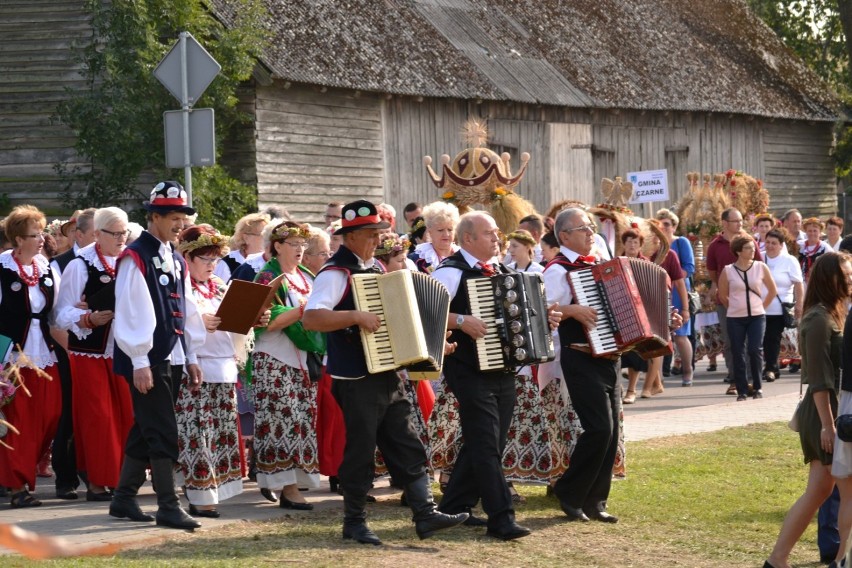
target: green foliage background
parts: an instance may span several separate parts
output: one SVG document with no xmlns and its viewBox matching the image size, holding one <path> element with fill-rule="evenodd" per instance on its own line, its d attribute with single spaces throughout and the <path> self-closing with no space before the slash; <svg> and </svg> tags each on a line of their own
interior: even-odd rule
<svg viewBox="0 0 852 568">
<path fill-rule="evenodd" d="M 236 86 L 248 79 L 266 39 L 264 28 L 265 11 L 260 0 L 230 0 L 229 4 L 237 18 L 235 26 L 228 30 L 214 17 L 203 0 L 115 0 L 111 2 L 88 0 L 87 7 L 93 15 L 94 40 L 75 49 L 89 84 L 89 90 L 68 92 L 74 96 L 59 106 L 56 119 L 70 126 L 77 135 L 76 151 L 89 163 L 83 168 L 61 163 L 54 166 L 64 180 L 64 198 L 70 208 L 134 204 L 148 196 L 136 188 L 141 174 L 153 174 L 156 179 L 177 179 L 183 182 L 183 170 L 170 170 L 165 167 L 162 115 L 163 111 L 179 109 L 179 105 L 153 75 L 152 71 L 176 41 L 181 30 L 190 32 L 221 65 L 223 69 L 194 106 L 215 108 L 216 117 L 217 155 L 231 130 L 248 118 L 237 109 Z M 233 225 L 240 216 L 256 208 L 256 189 L 237 180 L 223 167 L 193 168 L 193 200 L 201 219 L 225 230 Z"/>
</svg>

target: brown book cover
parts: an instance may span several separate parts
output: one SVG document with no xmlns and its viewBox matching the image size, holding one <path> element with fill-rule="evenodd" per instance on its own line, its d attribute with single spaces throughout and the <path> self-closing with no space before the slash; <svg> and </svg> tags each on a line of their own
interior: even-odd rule
<svg viewBox="0 0 852 568">
<path fill-rule="evenodd" d="M 263 313 L 271 306 L 276 292 L 279 288 L 285 275 L 281 274 L 267 285 L 239 280 L 231 280 L 221 304 L 215 315 L 222 320 L 217 330 L 243 334 L 247 334 Z"/>
</svg>

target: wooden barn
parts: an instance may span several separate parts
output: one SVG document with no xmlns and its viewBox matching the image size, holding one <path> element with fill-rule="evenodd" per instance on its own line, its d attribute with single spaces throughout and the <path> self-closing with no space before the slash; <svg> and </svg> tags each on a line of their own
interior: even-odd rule
<svg viewBox="0 0 852 568">
<path fill-rule="evenodd" d="M 319 221 L 325 202 L 363 197 L 400 207 L 412 200 L 427 202 L 440 197 L 423 168 L 423 155 L 454 154 L 463 148 L 460 126 L 472 116 L 487 118 L 493 150 L 510 152 L 517 167 L 521 151 L 532 154 L 531 168 L 517 190 L 543 211 L 554 201 L 572 198 L 595 204 L 600 179 L 633 171 L 666 168 L 675 199 L 684 191 L 686 171 L 718 172 L 733 168 L 763 179 L 772 196 L 771 209 L 777 212 L 796 206 L 809 213 L 827 215 L 836 209 L 832 127 L 841 112 L 838 99 L 740 0 L 606 0 L 538 1 L 498 0 L 266 0 L 273 37 L 243 95 L 243 107 L 255 117 L 249 147 L 228 147 L 223 160 L 258 187 L 260 205 L 283 204 L 300 220 Z M 35 97 L 11 90 L 7 81 L 0 90 L 0 189 L 18 199 L 51 201 L 52 165 L 67 149 L 67 140 L 49 129 L 46 110 L 19 115 Z M 35 81 L 40 64 L 34 47 L 14 63 L 22 84 Z M 7 25 L 9 10 L 36 18 L 39 2 L 0 5 L 0 29 Z M 25 41 L 13 33 L 13 40 L 0 34 L 0 68 L 12 66 L 8 49 Z M 213 9 L 227 23 L 231 16 L 227 0 L 212 0 Z M 55 1 L 49 5 L 81 4 Z"/>
</svg>

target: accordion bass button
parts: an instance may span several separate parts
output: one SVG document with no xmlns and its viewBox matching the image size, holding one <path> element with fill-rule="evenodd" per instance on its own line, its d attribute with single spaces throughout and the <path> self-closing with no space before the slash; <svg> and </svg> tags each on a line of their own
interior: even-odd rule
<svg viewBox="0 0 852 568">
<path fill-rule="evenodd" d="M 519 361 L 523 361 L 527 359 L 527 352 L 524 348 L 519 348 L 514 351 L 514 353 L 515 359 Z"/>
<path fill-rule="evenodd" d="M 523 324 L 518 320 L 513 320 L 509 325 L 510 331 L 513 333 L 517 334 L 521 332 L 523 328 Z"/>
<path fill-rule="evenodd" d="M 524 345 L 525 344 L 525 340 L 524 336 L 520 335 L 514 335 L 512 338 L 512 344 L 516 347 L 520 347 Z"/>
</svg>

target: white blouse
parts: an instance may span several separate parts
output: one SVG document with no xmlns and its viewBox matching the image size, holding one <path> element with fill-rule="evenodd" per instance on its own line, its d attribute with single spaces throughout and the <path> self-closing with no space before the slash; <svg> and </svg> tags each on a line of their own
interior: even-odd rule
<svg viewBox="0 0 852 568">
<path fill-rule="evenodd" d="M 93 310 L 76 308 L 76 304 L 80 302 L 88 279 L 88 263 L 92 264 L 99 270 L 103 271 L 104 267 L 97 254 L 94 242 L 80 250 L 78 257 L 84 260 L 78 263 L 76 258 L 67 265 L 63 276 L 56 307 L 56 323 L 58 327 L 75 334 L 78 339 L 83 339 L 92 333 L 91 329 L 80 328 L 77 324 L 81 316 Z M 113 330 L 111 326 L 104 354 L 93 353 L 75 352 L 76 355 L 88 356 L 98 358 L 113 358 Z M 115 268 L 118 257 L 103 255 L 109 266 Z"/>
<path fill-rule="evenodd" d="M 119 268 L 116 280 L 116 305 L 113 329 L 115 342 L 131 360 L 134 370 L 149 367 L 148 352 L 153 348 L 156 319 L 153 302 L 143 275 L 131 257 L 125 257 L 119 261 Z M 197 364 L 197 350 L 203 344 L 207 332 L 192 294 L 186 293 L 186 307 L 184 336 L 187 350 L 184 354 L 181 342 L 177 341 L 169 359 L 172 365 Z M 168 259 L 169 271 L 175 278 L 182 277 L 184 281 L 184 290 L 188 292 L 191 288 L 188 274 L 181 275 L 181 265 L 172 266 L 171 246 L 161 242 L 158 252 L 160 258 Z"/>
<path fill-rule="evenodd" d="M 224 282 L 228 282 L 231 278 L 232 272 L 228 264 L 224 261 L 223 257 L 215 266 L 213 274 L 218 277 Z M 239 250 L 233 250 L 225 258 L 233 258 L 237 261 L 238 265 L 245 263 L 246 259 Z"/>
<path fill-rule="evenodd" d="M 223 331 L 216 331 L 212 333 L 206 333 L 204 342 L 197 351 L 198 362 L 202 370 L 204 383 L 236 383 L 238 371 L 235 356 L 234 334 Z M 200 314 L 215 314 L 222 301 L 217 297 L 207 299 L 194 288 L 191 288 L 191 294 L 194 298 Z M 208 280 L 208 284 L 198 284 L 199 288 L 206 293 L 210 292 Z M 217 283 L 220 287 L 225 286 L 221 280 Z"/>
<path fill-rule="evenodd" d="M 23 349 L 24 354 L 29 358 L 36 367 L 44 369 L 57 362 L 55 354 L 50 350 L 37 319 L 33 319 L 30 323 L 30 328 Z M 36 314 L 45 308 L 47 301 L 39 286 L 27 286 L 31 311 Z M 0 270 L 7 269 L 18 275 L 18 266 L 12 255 L 12 249 L 0 253 Z M 48 259 L 40 254 L 33 257 L 40 274 L 44 274 L 50 271 Z M 56 299 L 56 290 L 58 283 L 51 271 L 51 277 L 45 278 L 45 286 L 54 288 L 54 304 Z M 50 325 L 55 325 L 55 309 L 48 314 L 48 321 Z M 33 269 L 31 264 L 22 268 L 29 277 L 33 276 Z M 14 363 L 18 360 L 19 354 L 13 350 L 9 360 Z M 0 301 L 2 301 L 2 289 L 0 289 Z"/>
<path fill-rule="evenodd" d="M 272 332 L 266 331 L 255 341 L 254 352 L 262 352 L 268 354 L 287 366 L 307 370 L 307 357 L 306 353 L 298 349 L 286 334 L 283 328 Z M 304 294 L 297 291 L 287 282 L 288 294 L 288 300 L 286 305 L 298 307 L 303 303 L 308 301 L 310 293 Z M 315 282 L 306 274 L 305 279 L 309 285 L 309 291 Z M 294 277 L 290 275 L 298 285 L 302 286 L 301 278 L 297 275 Z M 299 271 L 300 274 L 305 274 Z"/>
</svg>

